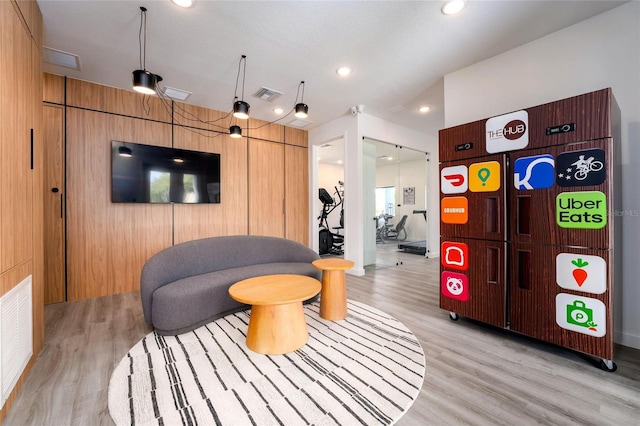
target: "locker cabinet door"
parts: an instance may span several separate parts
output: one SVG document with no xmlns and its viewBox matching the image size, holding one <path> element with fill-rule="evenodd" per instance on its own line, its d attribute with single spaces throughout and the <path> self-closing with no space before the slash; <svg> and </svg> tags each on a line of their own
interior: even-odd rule
<svg viewBox="0 0 640 426">
<path fill-rule="evenodd" d="M 499 241 L 484 241 L 454 238 L 443 238 L 441 245 L 441 274 L 440 307 L 454 313 L 500 327 L 506 327 L 506 274 L 505 263 L 506 243 Z"/>
<path fill-rule="evenodd" d="M 501 241 L 506 239 L 505 211 L 506 207 L 505 186 L 505 155 L 499 154 L 475 159 L 470 159 L 441 164 L 440 171 L 441 235 L 449 237 L 488 239 Z"/>
<path fill-rule="evenodd" d="M 613 351 L 613 334 L 611 292 L 611 256 L 609 250 L 598 250 L 547 246 L 531 244 L 512 244 L 510 250 L 511 263 L 509 281 L 509 321 L 511 329 L 529 336 L 605 359 L 612 359 Z"/>
<path fill-rule="evenodd" d="M 613 209 L 611 196 L 613 192 L 612 183 L 613 152 L 611 138 L 562 146 L 558 146 L 509 154 L 510 159 L 507 180 L 509 187 L 509 240 L 515 242 L 578 246 L 606 249 L 612 246 L 612 235 L 609 215 Z"/>
</svg>

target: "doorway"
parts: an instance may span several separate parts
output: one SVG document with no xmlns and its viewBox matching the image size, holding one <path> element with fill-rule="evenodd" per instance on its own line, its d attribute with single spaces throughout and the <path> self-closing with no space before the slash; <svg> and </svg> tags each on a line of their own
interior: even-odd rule
<svg viewBox="0 0 640 426">
<path fill-rule="evenodd" d="M 378 267 L 394 264 L 393 252 L 400 252 L 426 256 L 427 251 L 428 231 L 426 219 L 428 192 L 428 153 L 380 141 L 365 138 L 365 142 L 375 149 L 375 179 L 363 179 L 365 186 L 373 187 L 375 198 L 374 208 L 365 205 L 365 218 L 372 215 L 375 219 L 375 229 L 366 231 L 375 234 L 374 244 L 370 239 L 365 238 L 365 253 L 370 252 L 376 253 L 373 261 L 365 256 L 365 266 L 374 264 Z"/>
<path fill-rule="evenodd" d="M 426 248 L 428 237 L 426 218 L 428 191 L 428 153 L 368 138 L 363 138 L 363 167 L 371 177 L 363 179 L 364 185 L 361 199 L 349 195 L 350 189 L 349 182 L 345 182 L 345 146 L 343 137 L 338 137 L 316 145 L 315 150 L 317 172 L 314 177 L 314 190 L 311 195 L 312 216 L 316 223 L 314 232 L 317 245 L 319 229 L 319 223 L 323 205 L 319 198 L 319 189 L 324 188 L 335 200 L 336 186 L 342 189 L 344 210 L 348 212 L 350 203 L 359 202 L 364 206 L 362 219 L 359 224 L 363 229 L 363 258 L 367 258 L 367 249 L 370 255 L 362 264 L 380 268 L 395 263 L 396 253 L 405 255 L 409 252 L 397 248 L 399 243 L 417 243 Z M 404 232 L 400 232 L 397 240 L 392 232 L 384 240 L 384 244 L 376 242 L 377 219 L 376 188 L 387 188 L 384 199 L 386 213 L 392 216 L 389 220 L 390 230 L 406 215 Z M 337 209 L 328 214 L 327 221 L 332 232 L 338 231 L 340 220 L 342 209 Z M 350 234 L 348 229 L 339 229 L 344 238 L 344 249 L 349 243 Z M 411 256 L 415 256 L 417 252 L 411 252 Z"/>
</svg>

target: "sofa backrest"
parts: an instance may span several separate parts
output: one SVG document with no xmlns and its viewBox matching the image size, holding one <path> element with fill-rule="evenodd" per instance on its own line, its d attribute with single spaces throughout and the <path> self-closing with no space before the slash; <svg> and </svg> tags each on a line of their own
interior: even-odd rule
<svg viewBox="0 0 640 426">
<path fill-rule="evenodd" d="M 285 262 L 297 262 L 310 263 L 319 258 L 318 254 L 309 248 L 295 241 L 275 237 L 238 235 L 214 237 L 190 241 L 169 247 L 152 256 L 144 265 L 141 275 L 141 295 L 143 306 L 151 306 L 151 300 L 153 293 L 156 289 L 174 281 L 192 276 L 228 269 L 251 265 Z"/>
</svg>

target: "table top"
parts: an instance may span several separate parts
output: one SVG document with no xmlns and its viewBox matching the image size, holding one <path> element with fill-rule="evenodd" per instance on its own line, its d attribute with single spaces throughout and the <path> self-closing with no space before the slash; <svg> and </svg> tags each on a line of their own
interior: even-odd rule
<svg viewBox="0 0 640 426">
<path fill-rule="evenodd" d="M 242 303 L 254 305 L 274 305 L 285 304 L 303 301 L 312 297 L 319 293 L 322 287 L 320 282 L 312 277 L 289 274 L 278 274 L 276 275 L 268 275 L 255 277 L 240 281 L 232 285 L 229 289 L 229 293 L 232 298 Z"/>
<path fill-rule="evenodd" d="M 312 262 L 312 265 L 318 269 L 325 270 L 345 270 L 353 268 L 354 264 L 354 261 L 338 258 L 329 258 L 327 259 L 319 259 Z"/>
</svg>

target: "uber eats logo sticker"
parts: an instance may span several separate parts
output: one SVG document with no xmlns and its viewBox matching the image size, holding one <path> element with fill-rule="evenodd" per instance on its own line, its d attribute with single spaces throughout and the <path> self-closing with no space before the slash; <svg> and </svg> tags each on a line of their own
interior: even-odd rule
<svg viewBox="0 0 640 426">
<path fill-rule="evenodd" d="M 558 194 L 556 198 L 556 219 L 558 226 L 564 228 L 597 229 L 603 228 L 607 222 L 607 210 L 606 195 L 598 191 L 585 191 L 583 192 L 566 192 Z"/>
</svg>

